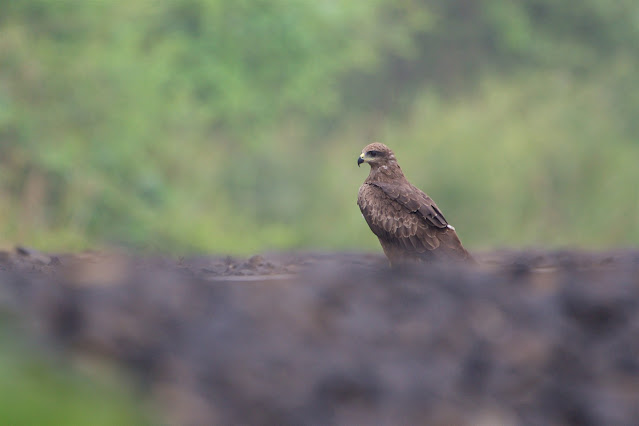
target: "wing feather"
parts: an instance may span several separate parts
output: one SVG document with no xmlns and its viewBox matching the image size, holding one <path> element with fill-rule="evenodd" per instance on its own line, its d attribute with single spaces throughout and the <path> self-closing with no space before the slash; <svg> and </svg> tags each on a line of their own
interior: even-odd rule
<svg viewBox="0 0 639 426">
<path fill-rule="evenodd" d="M 370 228 L 378 238 L 386 254 L 392 262 L 411 258 L 424 260 L 443 255 L 464 259 L 473 259 L 463 247 L 455 231 L 448 227 L 448 223 L 439 209 L 430 197 L 415 187 L 407 183 L 398 184 L 371 182 L 362 184 L 358 196 L 358 204 L 363 215 Z"/>
<path fill-rule="evenodd" d="M 432 199 L 422 191 L 409 183 L 402 183 L 372 182 L 371 184 L 381 189 L 388 197 L 413 213 L 417 213 L 430 224 L 438 228 L 446 228 L 448 223 L 440 210 Z"/>
<path fill-rule="evenodd" d="M 379 239 L 385 250 L 400 251 L 402 255 L 410 253 L 419 257 L 423 255 L 427 256 L 431 251 L 440 246 L 437 234 L 440 230 L 424 220 L 418 211 L 417 199 L 410 199 L 397 188 L 389 188 L 390 194 L 398 198 L 402 196 L 404 200 L 408 200 L 413 209 L 408 208 L 401 202 L 388 195 L 386 191 L 376 185 L 364 184 L 360 189 L 358 197 L 358 204 L 362 213 L 370 228 Z"/>
</svg>

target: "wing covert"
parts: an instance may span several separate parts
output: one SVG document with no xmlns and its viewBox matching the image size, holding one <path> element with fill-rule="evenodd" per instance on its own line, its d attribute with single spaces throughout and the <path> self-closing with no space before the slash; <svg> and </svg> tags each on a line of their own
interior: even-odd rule
<svg viewBox="0 0 639 426">
<path fill-rule="evenodd" d="M 440 210 L 432 199 L 422 191 L 410 184 L 400 184 L 380 182 L 372 182 L 371 184 L 381 189 L 386 195 L 400 204 L 412 212 L 417 213 L 431 225 L 440 228 L 446 228 L 448 223 Z"/>
<path fill-rule="evenodd" d="M 437 236 L 439 230 L 423 220 L 420 215 L 407 208 L 376 185 L 370 184 L 364 184 L 360 190 L 358 197 L 358 204 L 363 215 L 370 228 L 379 239 L 385 250 L 390 246 L 410 252 L 424 253 L 440 246 L 440 242 Z"/>
</svg>

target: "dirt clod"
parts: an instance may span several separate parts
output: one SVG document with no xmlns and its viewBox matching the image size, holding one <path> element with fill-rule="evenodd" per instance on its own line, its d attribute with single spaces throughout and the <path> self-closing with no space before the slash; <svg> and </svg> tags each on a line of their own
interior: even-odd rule
<svg viewBox="0 0 639 426">
<path fill-rule="evenodd" d="M 0 311 L 11 312 L 16 323 L 28 324 L 45 347 L 53 342 L 71 355 L 82 354 L 116 363 L 139 381 L 162 410 L 166 423 L 180 424 L 310 424 L 634 424 L 639 413 L 639 252 L 501 252 L 478 254 L 479 266 L 431 264 L 391 271 L 383 256 L 351 253 L 257 255 L 247 259 L 214 257 L 172 259 L 114 255 L 44 255 L 52 260 L 44 265 L 39 257 L 11 252 L 0 256 Z"/>
</svg>

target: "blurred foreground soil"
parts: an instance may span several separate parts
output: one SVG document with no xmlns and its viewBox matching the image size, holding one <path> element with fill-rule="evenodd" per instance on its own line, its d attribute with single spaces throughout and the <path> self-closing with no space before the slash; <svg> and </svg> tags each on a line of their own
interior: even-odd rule
<svg viewBox="0 0 639 426">
<path fill-rule="evenodd" d="M 11 252 L 0 252 L 0 314 L 29 333 L 44 349 L 65 354 L 69 360 L 97 365 L 114 365 L 133 378 L 144 398 L 151 402 L 161 423 L 176 425 L 246 424 L 255 425 L 564 425 L 634 425 L 639 420 L 639 251 L 602 253 L 528 251 L 479 253 L 480 266 L 421 265 L 402 270 L 390 270 L 383 256 L 351 253 L 310 253 L 255 256 L 247 259 L 216 257 L 177 259 L 137 256 L 123 253 L 54 255 L 21 248 Z"/>
</svg>

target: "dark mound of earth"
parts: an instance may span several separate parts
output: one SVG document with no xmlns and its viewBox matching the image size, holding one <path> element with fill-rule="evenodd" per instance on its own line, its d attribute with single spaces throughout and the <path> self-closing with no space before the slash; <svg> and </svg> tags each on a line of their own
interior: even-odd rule
<svg viewBox="0 0 639 426">
<path fill-rule="evenodd" d="M 32 332 L 43 347 L 61 348 L 68 355 L 119 365 L 139 382 L 141 392 L 159 407 L 161 423 L 180 425 L 230 424 L 297 425 L 482 425 L 637 424 L 639 417 L 639 251 L 601 253 L 528 251 L 483 253 L 478 266 L 432 264 L 391 271 L 383 257 L 369 254 L 335 253 L 264 255 L 247 259 L 208 257 L 175 260 L 118 254 L 49 255 L 22 248 L 0 254 L 0 312 Z"/>
</svg>

